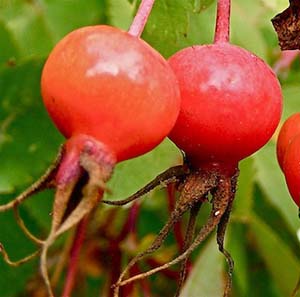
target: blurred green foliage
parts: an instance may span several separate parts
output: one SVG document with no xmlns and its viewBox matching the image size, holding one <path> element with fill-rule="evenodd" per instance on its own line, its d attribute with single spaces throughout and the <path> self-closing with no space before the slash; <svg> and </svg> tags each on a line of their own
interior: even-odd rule
<svg viewBox="0 0 300 297">
<path fill-rule="evenodd" d="M 12 198 L 41 175 L 54 157 L 59 145 L 63 140 L 49 119 L 41 102 L 39 84 L 42 66 L 49 52 L 58 40 L 73 29 L 86 25 L 101 24 L 110 24 L 126 30 L 138 5 L 137 1 L 121 0 L 0 0 L 0 186 L 1 202 L 5 202 Z M 240 164 L 241 172 L 237 195 L 225 244 L 235 260 L 234 285 L 233 296 L 242 297 L 283 297 L 290 296 L 300 276 L 300 222 L 297 215 L 298 210 L 290 198 L 282 174 L 275 160 L 275 136 L 263 149 Z M 215 17 L 215 0 L 157 0 L 142 37 L 166 57 L 186 46 L 212 42 Z M 232 0 L 231 42 L 252 51 L 264 59 L 272 66 L 278 58 L 280 53 L 270 19 L 288 5 L 288 1 L 280 0 Z M 180 151 L 167 139 L 163 144 L 144 156 L 119 164 L 109 185 L 113 194 L 106 198 L 113 199 L 124 197 L 132 193 L 165 169 L 180 161 Z M 227 267 L 222 257 L 217 251 L 215 241 L 211 238 L 193 254 L 194 267 L 180 297 L 222 297 L 223 282 Z M 0 297 L 27 296 L 28 279 L 32 279 L 38 274 L 38 262 L 34 261 L 17 268 L 10 268 L 0 259 Z M 154 236 L 165 221 L 168 215 L 164 190 L 149 193 L 143 204 L 138 224 L 141 237 L 146 234 Z M 20 210 L 30 230 L 45 237 L 49 228 L 52 194 L 47 192 L 39 195 L 24 204 Z M 33 251 L 34 247 L 20 231 L 11 212 L 0 214 L 0 242 L 4 244 L 13 259 L 19 258 Z M 284 111 L 282 121 L 294 112 L 300 111 L 299 61 L 296 61 L 287 75 L 281 77 L 284 99 Z M 84 296 L 96 296 L 100 292 L 101 277 L 87 281 Z M 172 237 L 168 242 L 168 247 L 176 246 Z"/>
</svg>

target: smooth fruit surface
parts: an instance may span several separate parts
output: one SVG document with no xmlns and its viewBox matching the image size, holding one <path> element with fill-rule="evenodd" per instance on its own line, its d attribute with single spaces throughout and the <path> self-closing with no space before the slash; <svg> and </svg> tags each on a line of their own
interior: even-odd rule
<svg viewBox="0 0 300 297">
<path fill-rule="evenodd" d="M 250 155 L 264 145 L 270 138 L 278 125 L 282 110 L 282 97 L 280 85 L 274 73 L 261 59 L 249 52 L 239 47 L 224 43 L 218 43 L 213 45 L 195 46 L 184 49 L 172 56 L 169 62 L 178 79 L 181 93 L 182 101 L 179 117 L 174 128 L 171 132 L 170 137 L 178 147 L 185 151 L 189 159 L 195 164 L 201 164 L 205 162 L 215 162 L 235 164 L 240 160 Z"/>
<path fill-rule="evenodd" d="M 292 141 L 288 147 L 284 156 L 284 162 L 283 169 L 285 176 L 287 185 L 290 193 L 295 202 L 299 207 L 300 205 L 300 136 L 298 133 L 298 136 L 294 137 Z"/>
<path fill-rule="evenodd" d="M 288 147 L 294 138 L 295 137 L 300 134 L 300 113 L 295 113 L 286 120 L 280 130 L 280 132 L 278 136 L 277 145 L 277 156 L 278 162 L 281 168 L 282 169 L 283 169 L 283 165 L 284 157 L 285 153 L 288 148 Z"/>
<path fill-rule="evenodd" d="M 94 137 L 111 149 L 119 161 L 140 155 L 148 151 L 160 143 L 174 125 L 179 111 L 180 97 L 176 79 L 170 67 L 161 55 L 140 39 L 118 29 L 107 26 L 95 26 L 78 29 L 72 32 L 62 39 L 52 51 L 43 69 L 41 86 L 43 99 L 49 113 L 58 128 L 65 137 L 69 138 L 74 135 L 85 134 Z"/>
</svg>

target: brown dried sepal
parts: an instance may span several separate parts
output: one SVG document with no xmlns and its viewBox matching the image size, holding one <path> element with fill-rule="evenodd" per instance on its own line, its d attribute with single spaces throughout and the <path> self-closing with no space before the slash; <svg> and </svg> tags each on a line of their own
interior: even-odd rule
<svg viewBox="0 0 300 297">
<path fill-rule="evenodd" d="M 290 6 L 285 10 L 277 15 L 271 20 L 274 27 L 277 33 L 281 50 L 291 50 L 300 49 L 300 0 L 290 0 Z"/>
</svg>

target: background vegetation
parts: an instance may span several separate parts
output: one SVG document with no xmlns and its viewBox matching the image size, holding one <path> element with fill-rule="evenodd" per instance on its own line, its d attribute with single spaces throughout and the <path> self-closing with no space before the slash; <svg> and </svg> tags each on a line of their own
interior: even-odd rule
<svg viewBox="0 0 300 297">
<path fill-rule="evenodd" d="M 42 67 L 49 52 L 58 40 L 75 28 L 95 24 L 108 24 L 127 29 L 137 6 L 136 1 L 122 0 L 0 0 L 0 198 L 1 204 L 11 199 L 37 178 L 51 162 L 63 140 L 49 119 L 41 102 L 39 81 Z M 225 244 L 235 260 L 234 283 L 234 296 L 243 297 L 257 296 L 272 297 L 290 297 L 300 275 L 300 222 L 297 215 L 298 210 L 288 194 L 284 179 L 275 159 L 275 137 L 260 151 L 240 164 L 241 173 L 237 195 Z M 157 0 L 143 36 L 145 40 L 167 57 L 182 48 L 194 44 L 210 43 L 213 39 L 215 11 L 215 0 Z M 231 42 L 254 52 L 273 66 L 280 54 L 277 38 L 270 21 L 273 16 L 288 6 L 288 0 L 232 0 Z M 104 226 L 113 234 L 118 233 L 132 208 L 114 210 L 110 207 L 101 206 L 94 216 L 94 220 L 89 229 L 82 259 L 78 285 L 75 296 L 106 296 L 108 278 L 112 264 L 107 262 L 110 255 L 100 250 L 109 243 L 103 234 Z M 125 197 L 132 193 L 165 169 L 181 161 L 180 151 L 168 139 L 148 155 L 118 165 L 113 178 L 109 184 L 113 193 L 106 198 L 113 199 Z M 190 274 L 181 297 L 222 297 L 223 282 L 227 267 L 222 256 L 217 250 L 216 244 L 211 236 L 193 255 L 194 268 Z M 122 261 L 146 247 L 166 220 L 169 213 L 166 190 L 160 189 L 143 198 L 139 210 L 135 240 L 130 242 L 130 235 L 124 239 L 120 248 L 124 256 Z M 17 268 L 8 267 L 0 258 L 0 295 L 4 297 L 27 296 L 43 296 L 42 284 L 38 274 L 38 261 L 33 261 Z M 22 216 L 33 233 L 45 238 L 49 228 L 53 192 L 48 192 L 36 196 L 21 207 Z M 0 241 L 10 253 L 11 258 L 18 259 L 34 251 L 36 247 L 23 235 L 16 223 L 12 212 L 0 213 Z M 300 111 L 300 66 L 298 58 L 289 70 L 280 73 L 284 97 L 284 110 L 282 121 L 293 112 Z M 176 278 L 162 274 L 150 278 L 151 296 L 171 296 L 176 286 Z M 159 262 L 164 262 L 175 256 L 178 250 L 176 240 L 170 236 L 165 246 L 152 258 Z M 53 265 L 69 244 L 72 232 L 59 240 L 51 252 L 49 264 Z M 205 220 L 208 209 L 203 209 L 199 225 Z M 143 296 L 138 290 L 133 292 L 131 296 Z M 57 285 L 61 286 L 63 275 Z M 145 264 L 142 269 L 150 268 Z"/>
</svg>

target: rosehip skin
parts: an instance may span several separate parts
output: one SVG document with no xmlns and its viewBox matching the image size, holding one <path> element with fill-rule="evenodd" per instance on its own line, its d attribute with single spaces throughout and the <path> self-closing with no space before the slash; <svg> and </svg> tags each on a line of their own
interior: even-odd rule
<svg viewBox="0 0 300 297">
<path fill-rule="evenodd" d="M 180 149 L 184 151 L 194 166 L 202 166 L 206 164 L 213 164 L 234 169 L 239 161 L 255 152 L 267 142 L 274 132 L 280 120 L 282 109 L 282 97 L 280 85 L 273 71 L 259 58 L 253 54 L 239 47 L 225 43 L 217 43 L 212 45 L 194 46 L 181 50 L 170 58 L 169 62 L 179 82 L 182 100 L 180 113 L 174 128 L 171 132 L 170 137 Z"/>
<path fill-rule="evenodd" d="M 282 170 L 284 166 L 283 164 L 284 158 L 285 153 L 288 148 L 288 147 L 296 135 L 300 134 L 300 113 L 296 113 L 289 117 L 284 123 L 282 127 L 278 136 L 277 145 L 277 156 L 278 162 L 281 168 Z"/>
<path fill-rule="evenodd" d="M 107 26 L 95 26 L 78 29 L 70 33 L 58 43 L 51 53 L 44 67 L 42 75 L 42 94 L 47 110 L 57 127 L 66 138 L 78 135 L 87 135 L 94 138 L 107 146 L 116 157 L 118 162 L 140 155 L 152 149 L 164 139 L 172 128 L 179 113 L 180 97 L 176 79 L 170 67 L 163 57 L 142 40 L 118 29 Z"/>
<path fill-rule="evenodd" d="M 300 136 L 298 133 L 298 136 L 294 137 L 292 141 L 286 150 L 284 157 L 283 171 L 285 175 L 287 185 L 290 193 L 292 197 L 296 204 L 300 207 Z"/>
</svg>

